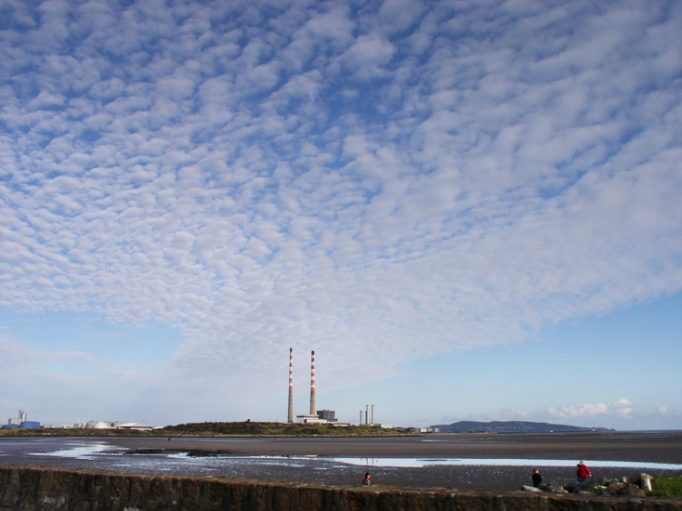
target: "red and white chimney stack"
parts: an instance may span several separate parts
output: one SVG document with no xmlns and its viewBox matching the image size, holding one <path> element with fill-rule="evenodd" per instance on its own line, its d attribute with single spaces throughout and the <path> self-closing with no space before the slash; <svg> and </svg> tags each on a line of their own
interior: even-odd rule
<svg viewBox="0 0 682 511">
<path fill-rule="evenodd" d="M 288 402 L 288 423 L 293 423 L 294 419 L 293 410 L 293 350 L 294 349 L 290 348 L 289 374 L 289 379 Z"/>
<path fill-rule="evenodd" d="M 315 353 L 314 349 L 311 353 L 311 376 L 310 399 L 310 416 L 316 416 L 315 390 Z"/>
</svg>

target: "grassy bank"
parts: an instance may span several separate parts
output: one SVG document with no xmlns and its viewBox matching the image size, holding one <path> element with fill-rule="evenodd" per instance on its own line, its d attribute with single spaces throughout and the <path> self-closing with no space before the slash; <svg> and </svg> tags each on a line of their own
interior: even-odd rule
<svg viewBox="0 0 682 511">
<path fill-rule="evenodd" d="M 331 436 L 383 436 L 405 434 L 403 430 L 384 429 L 377 426 L 359 426 L 337 427 L 330 424 L 309 424 L 242 421 L 244 422 L 209 422 L 172 425 L 150 431 L 135 431 L 120 429 L 78 429 L 70 428 L 66 429 L 56 428 L 32 429 L 0 429 L 0 437 L 59 436 L 98 436 L 166 436 L 183 435 L 204 436 L 227 435 L 276 435 L 309 436 L 318 435 Z"/>
<path fill-rule="evenodd" d="M 311 435 L 394 435 L 404 433 L 400 430 L 383 429 L 377 426 L 359 426 L 337 427 L 330 424 L 311 424 L 260 422 L 245 421 L 241 422 L 213 422 L 193 423 L 168 426 L 159 431 L 171 434 L 214 435 Z"/>
<path fill-rule="evenodd" d="M 651 495 L 663 497 L 677 497 L 682 496 L 682 476 L 672 476 L 653 481 L 653 491 Z"/>
</svg>

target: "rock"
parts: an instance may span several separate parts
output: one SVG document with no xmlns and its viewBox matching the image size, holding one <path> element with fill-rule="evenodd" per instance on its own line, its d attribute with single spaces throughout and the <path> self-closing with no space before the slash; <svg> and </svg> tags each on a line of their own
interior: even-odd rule
<svg viewBox="0 0 682 511">
<path fill-rule="evenodd" d="M 606 494 L 614 496 L 623 496 L 638 497 L 647 495 L 645 491 L 635 484 L 618 481 L 615 481 L 608 485 L 605 491 Z"/>
<path fill-rule="evenodd" d="M 543 490 L 537 487 L 526 485 L 524 485 L 521 487 L 522 491 L 530 492 L 541 493 L 542 491 Z"/>
<path fill-rule="evenodd" d="M 635 496 L 645 496 L 646 492 L 638 486 L 634 484 L 628 484 L 625 489 L 625 490 L 623 494 L 625 495 L 634 497 Z"/>
<path fill-rule="evenodd" d="M 653 477 L 650 475 L 645 473 L 641 473 L 643 474 L 640 474 L 640 486 L 643 490 L 647 492 L 651 492 L 652 490 L 652 483 Z"/>
<path fill-rule="evenodd" d="M 608 485 L 606 490 L 607 494 L 612 495 L 624 495 L 626 490 L 627 484 L 619 481 L 615 481 Z"/>
<path fill-rule="evenodd" d="M 569 492 L 562 485 L 553 483 L 548 486 L 548 491 L 559 494 L 565 494 Z"/>
</svg>

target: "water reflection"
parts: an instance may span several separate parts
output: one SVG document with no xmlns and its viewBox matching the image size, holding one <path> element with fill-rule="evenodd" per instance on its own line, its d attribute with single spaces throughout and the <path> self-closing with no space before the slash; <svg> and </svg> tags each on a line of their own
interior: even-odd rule
<svg viewBox="0 0 682 511">
<path fill-rule="evenodd" d="M 334 464 L 369 467 L 395 468 L 421 468 L 437 466 L 475 466 L 534 467 L 575 467 L 576 461 L 572 459 L 478 458 L 426 457 L 339 457 L 317 456 L 249 456 L 215 455 L 200 456 L 183 452 L 168 453 L 161 451 L 156 453 L 148 453 L 126 456 L 126 466 L 136 465 L 145 466 L 167 460 L 195 466 L 213 467 L 232 464 L 247 465 L 285 465 L 289 467 L 303 467 L 311 464 L 320 465 Z M 119 457 L 131 453 L 125 449 L 114 447 L 102 442 L 72 442 L 67 448 L 48 452 L 30 452 L 31 456 L 48 456 L 84 460 L 95 460 L 115 456 Z M 645 461 L 588 460 L 590 466 L 635 469 L 666 470 L 682 470 L 682 464 L 649 462 Z"/>
</svg>

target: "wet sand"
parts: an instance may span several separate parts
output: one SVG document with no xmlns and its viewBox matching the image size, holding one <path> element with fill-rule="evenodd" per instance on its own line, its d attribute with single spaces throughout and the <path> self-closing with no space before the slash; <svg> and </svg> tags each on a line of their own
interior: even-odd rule
<svg viewBox="0 0 682 511">
<path fill-rule="evenodd" d="M 379 457 L 394 456 L 494 458 L 581 459 L 682 463 L 682 432 L 615 432 L 609 433 L 533 434 L 441 434 L 389 437 L 118 437 L 102 439 L 111 444 L 131 449 L 167 449 L 239 455 L 302 455 Z"/>
<path fill-rule="evenodd" d="M 518 489 L 522 484 L 530 484 L 530 468 L 501 466 L 428 466 L 419 468 L 401 467 L 374 467 L 371 458 L 387 457 L 452 458 L 491 458 L 584 460 L 621 461 L 641 461 L 682 464 L 682 432 L 614 432 L 610 433 L 548 434 L 439 434 L 397 437 L 209 437 L 153 437 L 106 438 L 108 443 L 132 450 L 167 450 L 189 452 L 198 455 L 207 454 L 295 456 L 310 455 L 366 458 L 366 464 L 327 471 L 312 463 L 296 463 L 291 465 L 241 470 L 239 475 L 257 479 L 323 483 L 328 484 L 358 484 L 365 470 L 371 471 L 376 484 L 416 488 L 436 487 L 501 491 Z M 573 483 L 574 469 L 570 467 L 543 467 L 541 471 L 546 482 Z M 638 476 L 641 470 L 604 467 L 593 469 L 595 479 Z M 646 470 L 657 477 L 677 472 L 672 471 Z"/>
</svg>

